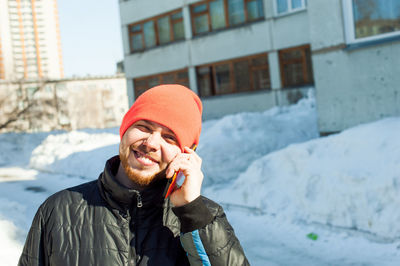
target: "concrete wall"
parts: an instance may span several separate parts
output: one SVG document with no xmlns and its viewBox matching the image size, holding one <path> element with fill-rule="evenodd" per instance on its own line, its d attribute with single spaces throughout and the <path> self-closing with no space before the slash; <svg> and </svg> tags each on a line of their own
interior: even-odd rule
<svg viewBox="0 0 400 266">
<path fill-rule="evenodd" d="M 295 104 L 299 100 L 307 96 L 309 90 L 314 90 L 313 86 L 304 88 L 285 90 L 281 90 L 261 91 L 249 93 L 233 94 L 222 96 L 216 96 L 203 99 L 203 104 L 204 108 L 203 117 L 204 120 L 220 118 L 226 115 L 242 112 L 257 112 L 266 110 L 276 106 Z"/>
<path fill-rule="evenodd" d="M 223 96 L 216 96 L 203 99 L 203 105 L 204 109 L 203 118 L 204 120 L 213 119 L 219 118 L 228 114 L 232 114 L 240 112 L 251 112 L 265 110 L 276 106 L 276 98 L 274 97 L 275 91 L 262 91 L 264 92 L 259 92 L 239 94 L 234 94 Z"/>
<path fill-rule="evenodd" d="M 65 92 L 65 107 L 68 121 L 65 122 L 69 124 L 70 129 L 89 128 L 102 128 L 119 126 L 122 121 L 123 116 L 128 109 L 128 102 L 126 92 L 126 81 L 124 77 L 120 76 L 103 78 L 66 79 L 54 84 L 60 91 L 61 87 Z"/>
<path fill-rule="evenodd" d="M 170 0 L 166 1 L 162 0 L 132 0 L 128 1 L 119 1 L 120 13 L 121 25 L 126 25 L 159 15 L 182 7 L 186 1 L 182 0 Z"/>
<path fill-rule="evenodd" d="M 308 3 L 308 12 L 309 24 L 308 33 L 309 31 L 311 45 L 313 50 L 317 50 L 323 48 L 334 46 L 340 44 L 344 44 L 345 40 L 341 0 L 331 1 L 309 0 Z"/>
<path fill-rule="evenodd" d="M 196 91 L 196 78 L 195 67 L 201 65 L 267 52 L 269 60 L 272 91 L 267 91 L 208 97 L 203 99 L 204 105 L 204 119 L 220 117 L 230 113 L 246 111 L 261 111 L 277 105 L 288 104 L 300 94 L 304 95 L 305 89 L 295 90 L 281 90 L 278 54 L 279 49 L 302 45 L 310 42 L 307 10 L 297 12 L 283 16 L 276 16 L 274 9 L 274 0 L 264 0 L 264 10 L 265 20 L 241 26 L 210 33 L 200 36 L 192 36 L 190 22 L 189 5 L 200 0 L 172 0 L 167 2 L 163 0 L 133 0 L 129 1 L 120 1 L 120 12 L 124 51 L 124 62 L 126 74 L 129 103 L 132 104 L 134 100 L 132 78 L 146 76 L 189 67 L 189 78 L 192 89 Z M 183 9 L 186 40 L 160 46 L 137 53 L 130 54 L 128 35 L 128 25 L 149 18 L 174 10 L 179 8 Z"/>
<path fill-rule="evenodd" d="M 191 54 L 190 56 L 193 65 L 199 65 L 214 62 L 265 52 L 271 50 L 269 38 L 269 29 L 267 20 L 262 22 L 254 23 L 247 26 L 232 29 L 209 34 L 205 36 L 196 37 L 191 41 L 190 50 Z"/>
<path fill-rule="evenodd" d="M 44 85 L 41 81 L 31 82 L 20 82 L 0 81 L 0 98 L 1 102 L 0 115 L 0 125 L 10 120 L 15 120 L 0 130 L 1 132 L 34 131 L 47 131 L 57 129 L 57 102 L 54 97 L 54 90 L 52 86 Z M 28 106 L 30 106 L 27 112 L 19 113 Z"/>
<path fill-rule="evenodd" d="M 396 116 L 400 115 L 400 77 L 398 67 L 400 64 L 400 56 L 392 56 L 400 53 L 400 42 L 362 48 L 350 51 L 340 50 L 314 56 L 313 60 L 315 69 L 316 90 L 320 132 L 331 132 L 340 131 L 358 124 L 372 121 L 390 116 Z"/>
<path fill-rule="evenodd" d="M 333 132 L 340 131 L 358 124 L 373 121 L 384 117 L 400 115 L 400 62 L 400 41 L 387 42 L 379 44 L 375 43 L 352 49 L 346 48 L 341 1 L 331 1 L 309 0 L 309 20 L 313 63 L 316 92 L 316 98 L 319 121 L 319 132 Z"/>
<path fill-rule="evenodd" d="M 0 100 L 4 101 L 0 109 L 0 124 L 4 122 L 15 113 L 19 111 L 25 106 L 32 102 L 34 104 L 25 115 L 18 118 L 19 119 L 1 132 L 17 130 L 18 131 L 44 131 L 60 129 L 64 129 L 71 130 L 83 128 L 96 128 L 115 127 L 120 125 L 123 117 L 128 109 L 128 102 L 126 92 L 126 81 L 123 75 L 100 77 L 87 77 L 79 79 L 67 79 L 47 81 L 48 80 L 31 80 L 20 83 L 17 81 L 0 81 Z M 39 89 L 35 94 L 31 95 L 33 90 L 37 88 Z"/>
<path fill-rule="evenodd" d="M 270 21 L 271 33 L 272 34 L 270 37 L 272 43 L 271 46 L 275 49 L 280 49 L 292 47 L 310 43 L 309 26 L 308 18 L 308 14 L 307 10 L 303 10 L 298 12 L 293 13 L 282 16 L 276 17 Z"/>
<path fill-rule="evenodd" d="M 187 67 L 190 63 L 189 56 L 189 48 L 188 44 L 182 41 L 176 43 L 159 47 L 153 48 L 146 51 L 132 54 L 125 56 L 125 69 L 127 78 L 133 78 L 166 72 L 175 70 Z"/>
</svg>

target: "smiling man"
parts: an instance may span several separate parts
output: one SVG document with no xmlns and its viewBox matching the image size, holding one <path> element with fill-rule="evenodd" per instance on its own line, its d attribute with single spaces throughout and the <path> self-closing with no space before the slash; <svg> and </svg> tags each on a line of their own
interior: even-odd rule
<svg viewBox="0 0 400 266">
<path fill-rule="evenodd" d="M 125 115 L 120 128 L 120 138 L 119 155 L 109 159 L 106 163 L 104 171 L 97 180 L 61 191 L 49 197 L 39 208 L 35 216 L 18 265 L 223 265 L 249 265 L 241 246 L 221 207 L 214 202 L 200 195 L 204 176 L 201 170 L 201 159 L 192 148 L 198 145 L 201 129 L 202 103 L 198 96 L 189 89 L 180 85 L 161 85 L 150 89 L 140 96 Z M 163 195 L 172 177 L 178 172 L 184 175 L 185 179 L 180 187 L 176 187 L 166 199 Z"/>
</svg>

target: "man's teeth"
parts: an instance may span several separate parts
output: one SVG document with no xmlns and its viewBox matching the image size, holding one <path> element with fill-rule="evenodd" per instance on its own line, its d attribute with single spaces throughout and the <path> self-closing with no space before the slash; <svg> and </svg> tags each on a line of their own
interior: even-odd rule
<svg viewBox="0 0 400 266">
<path fill-rule="evenodd" d="M 139 156 L 140 159 L 146 163 L 153 163 L 155 162 L 150 159 L 144 156 Z"/>
<path fill-rule="evenodd" d="M 146 163 L 153 163 L 155 162 L 151 159 L 138 152 L 135 152 L 137 157 L 141 159 L 139 160 L 141 160 Z"/>
</svg>

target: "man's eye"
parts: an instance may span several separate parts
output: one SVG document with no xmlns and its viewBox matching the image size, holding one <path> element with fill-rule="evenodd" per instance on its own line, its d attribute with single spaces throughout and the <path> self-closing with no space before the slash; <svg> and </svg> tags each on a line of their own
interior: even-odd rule
<svg viewBox="0 0 400 266">
<path fill-rule="evenodd" d="M 175 136 L 171 135 L 164 135 L 164 137 L 167 141 L 175 143 L 177 143 L 177 140 Z"/>
<path fill-rule="evenodd" d="M 138 125 L 136 126 L 139 130 L 149 132 L 150 130 L 150 128 L 144 125 Z"/>
</svg>

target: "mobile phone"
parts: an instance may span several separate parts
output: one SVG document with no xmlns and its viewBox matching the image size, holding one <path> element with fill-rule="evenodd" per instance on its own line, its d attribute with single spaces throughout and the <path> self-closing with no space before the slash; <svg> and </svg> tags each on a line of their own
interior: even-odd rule
<svg viewBox="0 0 400 266">
<path fill-rule="evenodd" d="M 172 178 L 168 179 L 166 186 L 163 193 L 163 198 L 167 198 L 172 192 L 182 184 L 185 177 L 181 172 L 182 171 L 176 171 L 173 176 Z M 195 151 L 197 147 L 197 145 L 193 145 L 192 148 Z"/>
</svg>

